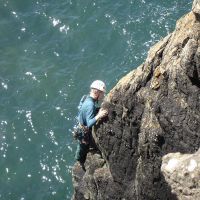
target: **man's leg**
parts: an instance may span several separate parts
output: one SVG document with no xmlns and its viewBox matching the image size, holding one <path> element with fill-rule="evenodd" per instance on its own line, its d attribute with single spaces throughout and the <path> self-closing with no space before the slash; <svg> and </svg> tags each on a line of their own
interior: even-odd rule
<svg viewBox="0 0 200 200">
<path fill-rule="evenodd" d="M 76 152 L 75 156 L 76 160 L 80 162 L 82 164 L 84 164 L 87 156 L 87 154 L 89 150 L 89 144 L 79 143 L 78 143 Z"/>
</svg>

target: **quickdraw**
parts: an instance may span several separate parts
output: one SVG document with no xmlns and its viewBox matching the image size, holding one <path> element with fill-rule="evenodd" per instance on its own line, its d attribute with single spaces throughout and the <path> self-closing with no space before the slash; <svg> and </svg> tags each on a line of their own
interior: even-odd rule
<svg viewBox="0 0 200 200">
<path fill-rule="evenodd" d="M 74 139 L 77 140 L 82 140 L 87 133 L 89 133 L 90 129 L 89 131 L 89 128 L 83 125 L 79 124 L 80 125 L 75 126 L 72 132 L 73 136 Z"/>
</svg>

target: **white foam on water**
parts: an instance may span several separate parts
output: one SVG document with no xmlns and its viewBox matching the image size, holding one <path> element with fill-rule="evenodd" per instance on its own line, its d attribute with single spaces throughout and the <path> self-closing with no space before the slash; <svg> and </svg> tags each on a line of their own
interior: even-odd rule
<svg viewBox="0 0 200 200">
<path fill-rule="evenodd" d="M 154 40 L 150 40 L 148 41 L 143 44 L 143 46 L 150 47 L 152 45 L 153 41 Z"/>
<path fill-rule="evenodd" d="M 61 21 L 60 20 L 53 17 L 49 17 L 49 18 L 52 23 L 54 27 L 61 23 Z"/>
<path fill-rule="evenodd" d="M 68 145 L 67 148 L 72 152 L 73 151 L 71 146 Z"/>
<path fill-rule="evenodd" d="M 6 83 L 2 82 L 1 84 L 4 89 L 7 90 L 8 89 L 8 85 Z"/>
<path fill-rule="evenodd" d="M 16 112 L 20 114 L 22 114 L 26 111 L 24 110 L 17 110 Z"/>
<path fill-rule="evenodd" d="M 31 73 L 33 72 L 26 72 L 25 75 L 30 76 L 34 75 Z"/>
<path fill-rule="evenodd" d="M 106 19 L 107 18 L 111 18 L 112 17 L 108 14 L 105 14 Z"/>
<path fill-rule="evenodd" d="M 31 174 L 27 174 L 27 177 L 30 178 L 33 176 Z"/>
<path fill-rule="evenodd" d="M 113 25 L 117 23 L 117 20 L 114 19 L 109 22 Z"/>
<path fill-rule="evenodd" d="M 5 169 L 7 174 L 8 172 L 9 174 L 9 169 L 8 168 Z"/>
<path fill-rule="evenodd" d="M 58 53 L 54 51 L 53 53 L 55 54 L 53 55 L 57 55 L 55 56 L 59 57 L 59 54 Z"/>
<path fill-rule="evenodd" d="M 6 156 L 8 147 L 8 145 L 6 141 L 6 136 L 2 134 L 4 133 L 3 129 L 5 128 L 1 129 L 0 130 L 1 131 L 2 131 L 0 135 L 0 142 L 1 140 L 0 144 L 0 148 L 1 154 L 0 155 L 4 158 L 8 157 Z"/>
<path fill-rule="evenodd" d="M 64 25 L 59 28 L 60 32 L 63 32 L 67 34 L 70 29 L 70 27 L 65 25 Z"/>
<path fill-rule="evenodd" d="M 26 72 L 25 75 L 28 76 L 32 77 L 33 80 L 39 82 L 40 82 L 32 72 Z M 23 50 L 26 52 L 28 50 Z M 36 53 L 37 52 L 33 53 L 36 54 Z"/>
<path fill-rule="evenodd" d="M 52 171 L 53 169 L 52 173 L 58 182 L 63 183 L 65 183 L 65 180 L 60 176 L 58 174 L 57 170 L 59 170 L 59 165 L 55 165 L 57 166 L 52 166 Z"/>
<path fill-rule="evenodd" d="M 26 115 L 27 120 L 31 127 L 33 132 L 36 134 L 38 134 L 34 127 L 32 120 L 32 115 L 31 111 L 26 111 L 25 117 Z M 30 137 L 28 140 L 31 141 Z"/>
<path fill-rule="evenodd" d="M 43 175 L 41 178 L 42 182 L 51 182 L 51 179 Z"/>
<path fill-rule="evenodd" d="M 17 18 L 18 18 L 18 16 L 16 12 L 14 11 L 10 12 Z"/>
<path fill-rule="evenodd" d="M 40 161 L 40 165 L 43 171 L 50 171 L 50 167 L 49 169 L 48 165 L 44 164 Z"/>
<path fill-rule="evenodd" d="M 72 174 L 70 173 L 72 173 L 72 168 L 74 167 L 70 166 L 65 167 L 67 168 L 68 173 Z"/>
<path fill-rule="evenodd" d="M 22 32 L 25 32 L 26 30 L 25 26 L 24 28 L 23 26 L 21 29 Z"/>
<path fill-rule="evenodd" d="M 8 124 L 7 121 L 3 120 L 1 121 L 1 125 L 7 125 Z"/>
<path fill-rule="evenodd" d="M 61 110 L 61 107 L 55 107 L 56 110 Z"/>
<path fill-rule="evenodd" d="M 104 17 L 110 19 L 110 24 L 114 26 L 115 25 L 116 27 L 117 21 L 117 20 L 109 14 L 105 14 L 104 16 L 106 16 Z"/>
<path fill-rule="evenodd" d="M 127 33 L 126 29 L 124 28 L 121 30 L 123 31 L 123 35 L 126 35 Z"/>
<path fill-rule="evenodd" d="M 47 14 L 43 12 L 42 15 L 45 17 L 47 17 Z"/>
<path fill-rule="evenodd" d="M 58 142 L 56 140 L 53 130 L 50 130 L 49 132 L 50 138 L 53 144 L 56 144 L 54 145 L 58 146 Z"/>
</svg>

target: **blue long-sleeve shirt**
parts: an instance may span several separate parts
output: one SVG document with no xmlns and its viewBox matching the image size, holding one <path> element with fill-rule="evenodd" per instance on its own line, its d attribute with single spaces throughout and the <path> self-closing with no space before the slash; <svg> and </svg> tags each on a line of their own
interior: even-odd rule
<svg viewBox="0 0 200 200">
<path fill-rule="evenodd" d="M 95 114 L 96 116 L 96 109 L 95 100 L 91 97 L 89 96 L 88 95 L 82 104 L 78 115 L 78 119 L 79 123 L 90 128 L 96 123 Z"/>
</svg>

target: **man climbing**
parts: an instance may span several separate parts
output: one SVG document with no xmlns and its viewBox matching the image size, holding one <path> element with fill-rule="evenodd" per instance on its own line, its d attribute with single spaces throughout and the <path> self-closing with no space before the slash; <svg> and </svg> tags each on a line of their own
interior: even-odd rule
<svg viewBox="0 0 200 200">
<path fill-rule="evenodd" d="M 76 154 L 75 156 L 76 160 L 80 163 L 82 167 L 84 167 L 84 163 L 86 159 L 87 153 L 88 153 L 91 140 L 91 130 L 93 125 L 99 120 L 104 117 L 108 114 L 107 110 L 103 109 L 100 109 L 97 113 L 97 109 L 96 104 L 99 100 L 103 100 L 105 92 L 106 92 L 106 87 L 104 82 L 99 80 L 96 80 L 91 84 L 90 89 L 90 93 L 88 96 L 84 96 L 81 100 L 79 105 L 78 124 L 79 131 L 80 133 L 78 138 L 79 142 L 77 146 Z"/>
</svg>

